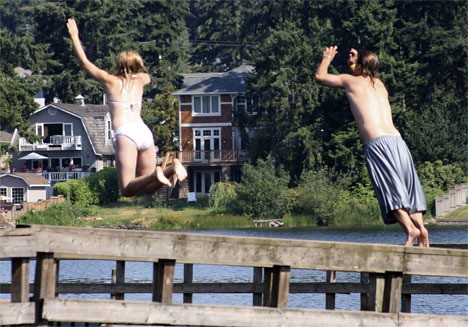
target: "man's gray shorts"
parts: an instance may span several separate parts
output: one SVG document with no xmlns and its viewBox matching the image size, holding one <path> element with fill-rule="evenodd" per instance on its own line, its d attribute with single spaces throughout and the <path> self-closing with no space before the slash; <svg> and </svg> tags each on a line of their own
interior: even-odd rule
<svg viewBox="0 0 468 327">
<path fill-rule="evenodd" d="M 370 140 L 366 143 L 364 149 L 367 168 L 371 180 L 379 203 L 382 216 L 385 224 L 393 224 L 397 222 L 391 215 L 391 211 L 404 208 L 408 213 L 421 212 L 425 213 L 426 209 L 426 203 L 424 193 L 419 179 L 413 163 L 412 157 L 406 144 L 400 136 L 381 136 Z"/>
</svg>

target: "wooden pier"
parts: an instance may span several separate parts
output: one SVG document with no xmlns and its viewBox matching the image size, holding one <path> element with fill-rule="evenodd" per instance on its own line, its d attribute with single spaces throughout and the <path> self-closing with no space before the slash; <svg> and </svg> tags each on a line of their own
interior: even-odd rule
<svg viewBox="0 0 468 327">
<path fill-rule="evenodd" d="M 468 250 L 452 248 L 422 248 L 393 245 L 367 244 L 243 237 L 218 236 L 181 233 L 57 227 L 33 225 L 0 231 L 0 260 L 11 260 L 12 283 L 8 285 L 0 285 L 0 293 L 11 293 L 11 300 L 0 301 L 0 325 L 29 325 L 42 326 L 62 322 L 191 326 L 391 326 L 415 327 L 468 326 L 468 316 L 441 316 L 411 313 L 411 294 L 468 294 L 468 284 L 412 284 L 408 281 L 412 275 L 431 276 L 468 277 Z M 113 284 L 64 284 L 57 279 L 61 261 L 66 259 L 111 260 L 117 262 Z M 193 283 L 193 264 L 253 267 L 253 283 Z M 192 293 L 252 293 L 252 306 L 201 305 L 192 302 Z M 125 265 L 126 261 L 153 262 L 153 282 L 145 284 L 125 283 Z M 289 293 L 323 293 L 327 299 L 324 310 L 287 308 Z M 325 283 L 290 283 L 290 269 L 323 270 L 327 278 Z M 360 293 L 361 311 L 335 310 L 336 293 Z M 114 295 L 112 300 L 80 299 L 66 299 L 58 296 L 62 293 L 108 293 Z M 361 281 L 357 283 L 337 283 L 335 277 L 336 271 L 361 272 Z M 124 300 L 125 293 L 152 293 L 152 302 L 130 301 Z M 184 283 L 174 283 L 175 263 L 184 263 Z M 36 260 L 35 279 L 29 284 L 30 260 Z M 173 304 L 173 293 L 183 293 L 184 304 Z"/>
</svg>

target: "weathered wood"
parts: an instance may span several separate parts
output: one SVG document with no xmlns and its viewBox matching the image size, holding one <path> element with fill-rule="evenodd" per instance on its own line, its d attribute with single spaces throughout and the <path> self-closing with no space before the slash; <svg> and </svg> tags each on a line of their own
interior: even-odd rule
<svg viewBox="0 0 468 327">
<path fill-rule="evenodd" d="M 407 290 L 411 283 L 411 275 L 404 275 L 403 278 L 403 283 L 402 287 L 403 291 L 401 302 L 402 300 L 401 311 L 401 312 L 410 313 L 411 311 L 411 301 L 412 295 L 413 294 L 405 292 L 405 288 Z"/>
<path fill-rule="evenodd" d="M 15 325 L 24 324 L 33 325 L 35 321 L 35 303 L 31 302 L 11 303 L 4 302 L 0 302 L 0 326 L 11 325 Z"/>
<path fill-rule="evenodd" d="M 112 270 L 112 284 L 116 285 L 117 290 L 121 285 L 125 284 L 125 261 L 122 261 L 118 260 L 120 261 L 116 261 L 116 268 Z M 110 297 L 116 300 L 124 300 L 124 292 L 112 292 Z"/>
<path fill-rule="evenodd" d="M 370 311 L 383 312 L 384 299 L 385 279 L 385 274 L 369 274 L 369 302 L 368 307 Z"/>
<path fill-rule="evenodd" d="M 362 244 L 355 243 L 310 241 L 306 240 L 282 240 L 263 238 L 223 236 L 177 233 L 79 228 L 40 226 L 33 225 L 30 231 L 34 233 L 37 251 L 56 253 L 56 258 L 79 258 L 134 261 L 156 261 L 160 258 L 170 258 L 182 263 L 187 262 L 201 264 L 237 265 L 257 267 L 286 266 L 301 269 L 348 271 L 383 273 L 387 271 L 400 271 L 406 274 L 413 274 L 437 276 L 453 276 L 468 277 L 468 251 L 452 249 L 407 247 L 396 245 Z M 435 270 L 432 262 L 439 262 Z"/>
<path fill-rule="evenodd" d="M 153 301 L 168 304 L 172 304 L 173 287 L 173 283 L 175 267 L 175 260 L 163 259 L 154 264 L 154 273 L 153 271 L 154 278 L 153 282 L 154 286 L 153 293 Z"/>
<path fill-rule="evenodd" d="M 290 273 L 290 267 L 284 266 L 274 266 L 273 269 L 273 276 L 272 274 L 273 279 L 272 283 L 271 300 L 270 306 L 280 308 L 282 309 L 287 308 L 288 302 L 289 289 Z"/>
<path fill-rule="evenodd" d="M 56 288 L 56 294 L 91 294 L 132 293 L 152 293 L 153 283 L 125 283 L 120 285 L 116 285 L 101 283 L 66 283 L 60 282 Z M 193 294 L 198 293 L 215 294 L 242 294 L 249 293 L 262 294 L 263 290 L 263 283 L 221 283 L 174 283 L 173 293 L 180 293 Z M 313 282 L 309 283 L 290 283 L 290 288 L 289 293 L 322 293 L 347 294 L 356 293 L 364 295 L 368 293 L 369 287 L 368 283 L 339 282 L 328 284 L 324 282 Z M 403 284 L 402 295 L 419 294 L 423 294 L 468 295 L 468 284 L 450 283 L 437 284 L 433 283 L 416 283 L 414 284 Z M 0 284 L 0 294 L 11 294 L 11 284 Z M 34 291 L 34 284 L 29 283 L 30 292 Z"/>
<path fill-rule="evenodd" d="M 325 308 L 328 310 L 334 310 L 335 308 L 335 304 L 336 294 L 334 293 L 326 293 Z M 326 282 L 329 283 L 336 283 L 336 271 L 327 271 L 326 274 Z"/>
<path fill-rule="evenodd" d="M 48 325 L 47 321 L 43 319 L 42 315 L 43 305 L 43 301 L 46 299 L 55 298 L 56 280 L 56 267 L 54 258 L 52 253 L 48 253 L 38 252 L 37 255 L 36 269 L 35 280 L 35 285 L 34 290 L 36 318 L 35 324 L 38 326 L 46 326 Z"/>
<path fill-rule="evenodd" d="M 345 321 L 347 326 L 412 327 L 422 326 L 427 327 L 465 327 L 468 323 L 468 317 L 439 316 L 410 314 L 340 311 L 321 310 L 285 309 L 262 307 L 214 306 L 187 304 L 170 305 L 158 303 L 100 300 L 86 300 L 53 299 L 44 301 L 44 318 L 50 321 L 59 321 L 66 322 L 77 321 L 101 323 L 146 324 L 171 324 L 207 326 L 312 326 L 342 326 Z"/>
<path fill-rule="evenodd" d="M 184 285 L 191 284 L 193 283 L 193 264 L 184 264 Z M 192 303 L 193 299 L 193 293 L 184 292 L 183 295 L 183 303 Z"/>
<path fill-rule="evenodd" d="M 253 301 L 253 306 L 262 306 L 262 297 L 263 295 L 261 291 L 259 292 L 254 292 L 253 288 L 255 284 L 260 285 L 263 283 L 263 269 L 258 267 L 254 267 L 253 270 L 253 283 L 252 287 Z"/>
<path fill-rule="evenodd" d="M 11 266 L 12 271 L 11 294 L 11 302 L 28 302 L 30 289 L 29 288 L 29 258 L 13 258 Z"/>
<path fill-rule="evenodd" d="M 398 272 L 387 272 L 385 274 L 384 297 L 382 311 L 385 312 L 395 313 L 400 312 L 401 301 L 402 291 L 402 284 L 403 274 Z"/>
</svg>

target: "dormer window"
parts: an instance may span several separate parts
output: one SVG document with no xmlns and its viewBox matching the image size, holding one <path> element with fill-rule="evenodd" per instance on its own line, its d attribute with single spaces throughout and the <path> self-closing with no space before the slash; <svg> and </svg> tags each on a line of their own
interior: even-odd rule
<svg viewBox="0 0 468 327">
<path fill-rule="evenodd" d="M 203 95 L 205 96 L 193 96 L 193 104 L 192 109 L 193 107 L 192 113 L 193 115 L 220 116 L 220 100 L 218 95 L 209 96 Z"/>
</svg>

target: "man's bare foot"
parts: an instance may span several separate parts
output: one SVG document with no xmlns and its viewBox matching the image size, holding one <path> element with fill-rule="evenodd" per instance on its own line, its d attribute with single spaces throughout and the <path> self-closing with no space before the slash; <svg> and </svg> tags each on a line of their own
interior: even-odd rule
<svg viewBox="0 0 468 327">
<path fill-rule="evenodd" d="M 416 239 L 418 239 L 421 233 L 420 230 L 414 227 L 415 228 L 413 228 L 406 233 L 408 233 L 407 236 L 408 236 L 407 241 L 405 245 L 406 246 L 413 246 L 414 243 Z"/>
<path fill-rule="evenodd" d="M 179 182 L 183 182 L 187 177 L 187 171 L 178 159 L 174 158 L 173 161 L 174 167 L 174 171 L 176 176 L 179 181 Z"/>
<path fill-rule="evenodd" d="M 164 185 L 165 185 L 168 187 L 172 187 L 172 185 L 170 181 L 166 177 L 161 167 L 159 166 L 157 166 L 154 174 L 157 180 Z"/>
<path fill-rule="evenodd" d="M 430 247 L 429 240 L 429 234 L 426 228 L 423 226 L 420 230 L 420 235 L 418 238 L 418 246 L 421 247 Z"/>
</svg>

